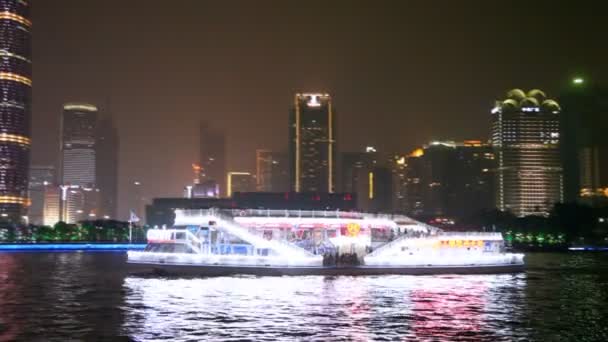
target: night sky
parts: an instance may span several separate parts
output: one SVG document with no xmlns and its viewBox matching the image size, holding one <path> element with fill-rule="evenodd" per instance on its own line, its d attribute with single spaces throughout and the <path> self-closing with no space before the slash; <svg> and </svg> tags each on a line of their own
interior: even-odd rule
<svg viewBox="0 0 608 342">
<path fill-rule="evenodd" d="M 198 125 L 204 119 L 228 131 L 228 169 L 253 171 L 255 148 L 287 150 L 287 118 L 295 91 L 320 91 L 332 93 L 337 111 L 338 146 L 341 151 L 359 150 L 370 143 L 384 150 L 405 152 L 432 139 L 488 138 L 489 112 L 494 100 L 512 87 L 541 88 L 553 98 L 575 73 L 605 83 L 608 75 L 607 33 L 605 12 L 599 8 L 599 2 L 570 1 L 570 7 L 555 7 L 558 2 L 490 1 L 306 1 L 98 0 L 33 0 L 33 163 L 40 165 L 56 163 L 59 145 L 59 119 L 63 102 L 86 101 L 109 107 L 118 125 L 121 140 L 120 161 L 120 214 L 127 213 L 128 184 L 137 179 L 143 183 L 145 197 L 181 196 L 182 187 L 192 179 L 190 164 L 198 160 Z"/>
</svg>

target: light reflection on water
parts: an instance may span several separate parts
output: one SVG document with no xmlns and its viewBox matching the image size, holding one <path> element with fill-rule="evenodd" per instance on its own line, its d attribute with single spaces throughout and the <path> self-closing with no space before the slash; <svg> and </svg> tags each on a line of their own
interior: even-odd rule
<svg viewBox="0 0 608 342">
<path fill-rule="evenodd" d="M 128 336 L 138 341 L 159 340 L 211 340 L 234 339 L 265 340 L 455 340 L 492 341 L 503 340 L 556 341 L 608 341 L 608 254 L 531 254 L 526 257 L 527 269 L 525 273 L 513 275 L 341 277 L 248 277 L 185 279 L 144 278 L 128 276 L 123 253 L 0 253 L 0 341 L 120 341 L 119 336 Z"/>
<path fill-rule="evenodd" d="M 182 340 L 242 338 L 260 340 L 293 339 L 320 340 L 427 339 L 484 338 L 496 340 L 528 336 L 525 329 L 515 330 L 505 327 L 504 322 L 522 320 L 522 304 L 526 283 L 526 275 L 514 275 L 441 276 L 315 277 L 232 277 L 197 279 L 162 279 L 129 277 L 125 279 L 126 296 L 124 333 L 140 340 L 157 339 Z"/>
</svg>

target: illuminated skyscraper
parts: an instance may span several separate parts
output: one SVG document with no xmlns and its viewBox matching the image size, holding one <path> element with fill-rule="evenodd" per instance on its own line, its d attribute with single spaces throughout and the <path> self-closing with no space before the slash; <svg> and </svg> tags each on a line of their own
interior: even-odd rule
<svg viewBox="0 0 608 342">
<path fill-rule="evenodd" d="M 0 223 L 14 223 L 21 222 L 29 201 L 27 197 L 30 143 L 31 84 L 31 27 L 29 2 L 20 0 L 0 0 Z"/>
<path fill-rule="evenodd" d="M 95 185 L 100 191 L 100 199 L 98 216 L 103 217 L 116 218 L 117 212 L 118 176 L 118 160 L 119 138 L 117 130 L 110 116 L 99 119 L 97 126 L 96 141 L 95 147 L 96 153 L 96 176 Z"/>
<path fill-rule="evenodd" d="M 406 200 L 406 209 L 411 215 L 428 219 L 444 218 L 455 219 L 465 219 L 477 214 L 484 209 L 494 209 L 494 171 L 496 167 L 495 156 L 491 145 L 477 140 L 467 140 L 463 142 L 443 141 L 434 141 L 413 151 L 404 162 L 406 166 L 405 174 L 407 183 L 404 196 Z"/>
<path fill-rule="evenodd" d="M 527 93 L 519 89 L 513 89 L 507 93 L 507 98 L 496 102 L 492 112 L 491 140 L 496 152 L 498 164 L 497 175 L 497 206 L 500 210 L 509 211 L 518 216 L 534 215 L 546 215 L 555 203 L 563 201 L 563 181 L 559 147 L 560 140 L 559 117 L 561 109 L 557 102 L 546 97 L 545 93 L 539 90 L 532 90 Z"/>
<path fill-rule="evenodd" d="M 608 88 L 599 86 L 590 81 L 576 77 L 559 98 L 559 103 L 564 108 L 560 115 L 561 129 L 560 143 L 561 155 L 564 168 L 564 189 L 565 201 L 570 202 L 580 200 L 587 204 L 603 206 L 608 202 L 608 140 L 605 135 L 608 130 L 608 123 L 606 119 L 608 112 Z"/>
<path fill-rule="evenodd" d="M 84 103 L 69 103 L 64 105 L 61 123 L 61 184 L 68 185 L 90 187 L 94 187 L 96 183 L 96 131 L 98 110 L 96 106 Z"/>
<path fill-rule="evenodd" d="M 286 153 L 282 152 L 276 152 L 258 149 L 256 152 L 256 189 L 260 192 L 284 192 L 289 191 L 289 182 L 288 165 Z"/>
<path fill-rule="evenodd" d="M 55 170 L 54 166 L 30 166 L 29 193 L 29 197 L 31 201 L 31 205 L 28 210 L 28 219 L 29 223 L 37 225 L 43 224 L 44 218 L 45 197 L 47 188 L 52 188 L 56 187 Z"/>
<path fill-rule="evenodd" d="M 200 183 L 209 183 L 209 181 L 214 181 L 218 186 L 218 192 L 222 194 L 226 193 L 226 189 L 223 188 L 226 184 L 226 141 L 224 132 L 220 130 L 213 128 L 207 123 L 203 122 L 200 127 L 200 163 L 198 164 L 200 167 Z"/>
<path fill-rule="evenodd" d="M 227 190 L 226 197 L 232 197 L 233 194 L 237 192 L 252 192 L 255 188 L 255 184 L 253 176 L 248 172 L 228 172 L 227 177 Z"/>
<path fill-rule="evenodd" d="M 291 178 L 292 189 L 296 192 L 334 192 L 336 144 L 334 123 L 335 119 L 335 112 L 330 95 L 326 94 L 306 93 L 304 94 L 296 94 L 294 100 L 294 107 L 291 113 L 289 139 L 290 150 Z"/>
</svg>

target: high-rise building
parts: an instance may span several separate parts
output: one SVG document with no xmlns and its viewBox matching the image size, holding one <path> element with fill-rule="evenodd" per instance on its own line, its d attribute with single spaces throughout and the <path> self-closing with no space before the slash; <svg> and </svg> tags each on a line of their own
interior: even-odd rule
<svg viewBox="0 0 608 342">
<path fill-rule="evenodd" d="M 13 223 L 19 223 L 23 221 L 25 210 L 29 203 L 27 195 L 28 189 L 28 177 L 30 145 L 31 88 L 32 84 L 31 67 L 31 27 L 29 3 L 25 1 L 9 0 L 0 0 L 0 224 Z"/>
<path fill-rule="evenodd" d="M 95 146 L 96 152 L 96 159 L 95 163 L 96 169 L 96 177 L 95 184 L 99 191 L 100 198 L 98 214 L 102 217 L 117 218 L 118 176 L 118 160 L 119 138 L 117 130 L 111 117 L 103 117 L 98 120 Z"/>
<path fill-rule="evenodd" d="M 100 198 L 100 190 L 95 188 L 90 188 L 74 185 L 62 185 L 61 189 L 60 220 L 70 224 L 74 224 L 84 220 L 103 218 L 99 214 L 98 210 Z"/>
<path fill-rule="evenodd" d="M 200 128 L 200 163 L 198 164 L 200 167 L 200 183 L 207 181 L 215 181 L 219 187 L 219 193 L 222 194 L 226 192 L 224 188 L 226 181 L 226 138 L 224 132 L 216 128 L 211 127 L 207 122 L 202 122 Z"/>
<path fill-rule="evenodd" d="M 608 200 L 608 141 L 605 137 L 608 127 L 608 88 L 601 87 L 581 78 L 575 78 L 559 98 L 559 102 L 563 109 L 560 115 L 560 144 L 561 154 L 564 170 L 564 193 L 565 201 L 572 202 L 579 200 L 585 203 L 594 205 L 605 204 Z"/>
<path fill-rule="evenodd" d="M 37 225 L 43 224 L 44 218 L 45 195 L 47 187 L 56 187 L 55 170 L 54 166 L 31 166 L 30 169 L 29 192 L 29 197 L 31 201 L 31 204 L 28 210 L 28 219 L 29 223 Z"/>
<path fill-rule="evenodd" d="M 61 123 L 61 184 L 66 185 L 89 187 L 94 187 L 97 181 L 96 176 L 96 136 L 97 130 L 98 108 L 94 105 L 83 103 L 69 103 L 64 105 Z"/>
<path fill-rule="evenodd" d="M 340 154 L 340 191 L 351 194 L 356 193 L 357 202 L 357 206 L 360 210 L 372 212 L 393 212 L 398 210 L 397 201 L 402 195 L 403 189 L 398 186 L 400 179 L 405 177 L 402 165 L 405 161 L 392 154 L 378 152 L 374 146 L 367 146 L 363 152 L 345 152 Z"/>
<path fill-rule="evenodd" d="M 405 209 L 413 216 L 428 218 L 439 218 L 462 219 L 467 218 L 478 213 L 482 210 L 494 208 L 494 181 L 495 157 L 492 147 L 477 140 L 468 140 L 463 142 L 435 141 L 413 151 L 404 162 L 407 166 L 405 173 L 407 182 L 405 196 L 407 204 Z"/>
<path fill-rule="evenodd" d="M 555 203 L 563 201 L 563 181 L 559 147 L 560 141 L 559 120 L 561 109 L 557 102 L 548 98 L 541 90 L 532 90 L 527 93 L 519 89 L 513 89 L 507 93 L 507 98 L 496 102 L 495 106 L 492 110 L 491 140 L 496 152 L 498 165 L 497 174 L 497 206 L 500 210 L 509 211 L 518 216 L 535 215 L 547 215 Z"/>
<path fill-rule="evenodd" d="M 61 216 L 60 212 L 61 208 L 61 191 L 60 187 L 56 186 L 47 186 L 44 193 L 43 216 L 43 224 L 48 226 L 52 226 L 61 220 Z"/>
<path fill-rule="evenodd" d="M 268 150 L 258 149 L 256 152 L 256 189 L 260 192 L 284 192 L 289 191 L 289 178 L 288 163 L 286 154 L 282 152 L 275 152 Z"/>
<path fill-rule="evenodd" d="M 227 176 L 226 197 L 232 197 L 233 194 L 237 192 L 252 192 L 255 188 L 255 184 L 253 176 L 248 172 L 228 172 Z"/>
<path fill-rule="evenodd" d="M 292 188 L 295 192 L 334 192 L 336 146 L 335 129 L 335 112 L 330 95 L 314 93 L 295 94 L 294 107 L 291 113 L 290 120 L 289 141 L 290 151 L 289 155 L 291 168 L 290 177 Z"/>
</svg>

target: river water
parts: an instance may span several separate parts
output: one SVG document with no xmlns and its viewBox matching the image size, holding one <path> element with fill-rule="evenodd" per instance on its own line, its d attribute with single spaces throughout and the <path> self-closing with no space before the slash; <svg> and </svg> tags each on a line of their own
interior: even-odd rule
<svg viewBox="0 0 608 342">
<path fill-rule="evenodd" d="M 253 340 L 257 341 L 294 340 L 318 341 L 415 340 L 441 341 L 446 340 L 499 341 L 525 340 L 540 341 L 608 341 L 608 253 L 532 254 L 527 256 L 527 272 L 514 275 L 434 276 L 302 277 L 229 277 L 189 279 L 129 276 L 124 265 L 125 253 L 0 253 L 0 341 L 25 340 L 60 341 L 75 340 L 142 341 Z"/>
</svg>

